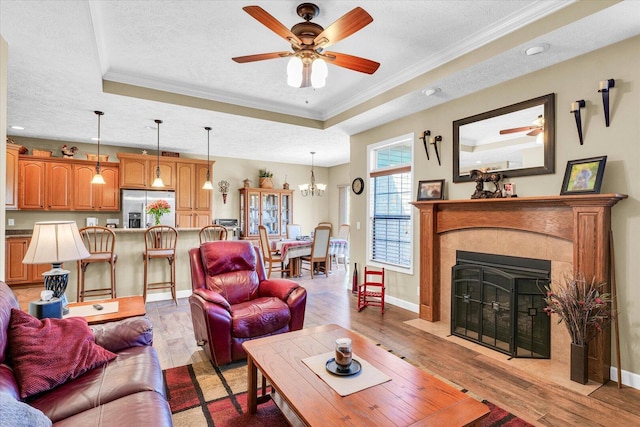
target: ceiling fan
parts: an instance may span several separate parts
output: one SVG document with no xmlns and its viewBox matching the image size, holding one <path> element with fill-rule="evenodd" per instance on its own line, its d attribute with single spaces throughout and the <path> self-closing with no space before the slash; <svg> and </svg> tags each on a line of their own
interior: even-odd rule
<svg viewBox="0 0 640 427">
<path fill-rule="evenodd" d="M 311 3 L 302 3 L 296 8 L 297 14 L 305 20 L 295 25 L 289 30 L 275 18 L 259 6 L 249 6 L 243 7 L 244 11 L 291 44 L 292 51 L 275 52 L 236 57 L 232 58 L 235 62 L 242 63 L 288 57 L 292 57 L 287 68 L 289 85 L 296 87 L 322 87 L 327 74 L 325 61 L 334 65 L 364 73 L 373 74 L 381 64 L 377 62 L 356 56 L 335 52 L 324 51 L 325 48 L 342 40 L 360 30 L 374 20 L 362 7 L 357 7 L 344 15 L 325 29 L 311 20 L 319 14 L 319 7 Z"/>
<path fill-rule="evenodd" d="M 536 136 L 544 131 L 544 119 L 542 115 L 539 115 L 537 119 L 533 121 L 533 126 L 527 126 L 515 128 L 507 129 L 500 130 L 500 135 L 529 131 L 526 135 L 529 136 Z"/>
</svg>

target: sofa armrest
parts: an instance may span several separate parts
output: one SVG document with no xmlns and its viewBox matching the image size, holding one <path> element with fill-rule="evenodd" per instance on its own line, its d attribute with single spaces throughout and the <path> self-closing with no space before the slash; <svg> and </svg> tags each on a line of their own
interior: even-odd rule
<svg viewBox="0 0 640 427">
<path fill-rule="evenodd" d="M 224 308 L 231 313 L 231 307 L 228 301 L 218 293 L 214 291 L 208 289 L 198 288 L 193 293 L 199 296 L 204 300 L 210 303 L 216 304 Z"/>
<path fill-rule="evenodd" d="M 152 345 L 153 339 L 153 327 L 151 321 L 146 317 L 134 317 L 119 321 L 96 325 L 90 327 L 94 333 L 96 343 L 112 352 L 116 352 L 130 347 L 141 346 L 148 346 Z"/>
<path fill-rule="evenodd" d="M 298 283 L 288 279 L 268 279 L 260 282 L 258 290 L 260 297 L 276 297 L 286 302 L 290 294 L 296 289 L 300 287 Z"/>
</svg>

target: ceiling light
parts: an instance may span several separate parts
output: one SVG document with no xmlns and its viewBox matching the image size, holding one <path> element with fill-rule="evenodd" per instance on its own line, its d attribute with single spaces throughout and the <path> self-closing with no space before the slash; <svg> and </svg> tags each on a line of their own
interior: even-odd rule
<svg viewBox="0 0 640 427">
<path fill-rule="evenodd" d="M 204 128 L 207 132 L 207 169 L 206 180 L 202 188 L 203 189 L 208 190 L 212 190 L 213 188 L 212 181 L 211 183 L 210 176 L 210 170 L 209 149 L 210 145 L 209 142 L 209 138 L 210 132 L 212 128 L 210 127 L 206 127 Z"/>
<path fill-rule="evenodd" d="M 101 174 L 100 157 L 100 133 L 101 125 L 100 127 L 101 117 L 104 113 L 100 111 L 94 111 L 98 118 L 98 133 L 97 140 L 98 144 L 97 155 L 97 162 L 95 170 L 96 172 L 91 181 L 91 184 L 106 184 L 104 178 Z"/>
<path fill-rule="evenodd" d="M 25 128 L 21 126 L 10 126 L 11 129 L 16 130 L 25 130 Z"/>
<path fill-rule="evenodd" d="M 317 195 L 321 197 L 326 189 L 326 184 L 315 184 L 314 165 L 314 156 L 315 152 L 311 152 L 312 158 L 311 179 L 310 184 L 305 184 L 299 185 L 299 188 L 303 197 L 305 197 L 309 195 L 313 196 Z"/>
<path fill-rule="evenodd" d="M 525 50 L 525 54 L 528 56 L 531 56 L 539 54 L 549 49 L 550 45 L 545 43 L 542 43 L 542 44 L 530 47 Z"/>
<path fill-rule="evenodd" d="M 426 97 L 432 96 L 439 92 L 440 92 L 441 89 L 439 88 L 426 88 L 421 91 L 421 93 L 426 96 L 428 96 Z"/>
<path fill-rule="evenodd" d="M 157 119 L 153 121 L 157 124 L 157 156 L 156 177 L 152 183 L 152 187 L 164 187 L 164 184 L 160 176 L 160 149 L 159 145 L 160 135 L 159 129 L 162 122 L 163 121 Z"/>
<path fill-rule="evenodd" d="M 300 88 L 309 86 L 309 82 L 314 89 L 323 88 L 326 84 L 326 79 L 328 75 L 328 69 L 325 61 L 320 58 L 306 57 L 302 58 L 298 56 L 293 56 L 289 61 L 287 67 L 287 84 L 292 87 Z"/>
</svg>

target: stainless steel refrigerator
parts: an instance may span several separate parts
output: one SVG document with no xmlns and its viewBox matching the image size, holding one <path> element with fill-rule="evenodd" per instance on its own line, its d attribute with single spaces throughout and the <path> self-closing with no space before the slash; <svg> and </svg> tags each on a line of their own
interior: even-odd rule
<svg viewBox="0 0 640 427">
<path fill-rule="evenodd" d="M 149 203 L 159 199 L 167 201 L 170 207 L 170 212 L 161 216 L 161 225 L 168 225 L 174 227 L 176 223 L 175 212 L 175 191 L 141 190 L 122 190 L 122 221 L 123 227 L 132 228 L 146 228 L 156 224 L 153 215 L 147 214 L 146 209 Z"/>
</svg>

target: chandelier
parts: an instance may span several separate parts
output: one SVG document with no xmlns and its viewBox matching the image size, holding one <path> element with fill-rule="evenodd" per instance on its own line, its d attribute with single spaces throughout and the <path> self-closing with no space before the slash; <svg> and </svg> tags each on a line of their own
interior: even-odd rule
<svg viewBox="0 0 640 427">
<path fill-rule="evenodd" d="M 326 188 L 326 184 L 319 184 L 321 183 L 316 184 L 315 180 L 314 169 L 314 156 L 315 152 L 310 152 L 312 157 L 311 179 L 310 184 L 303 184 L 298 186 L 303 197 L 310 195 L 313 196 L 317 196 L 321 197 L 324 193 Z"/>
</svg>

